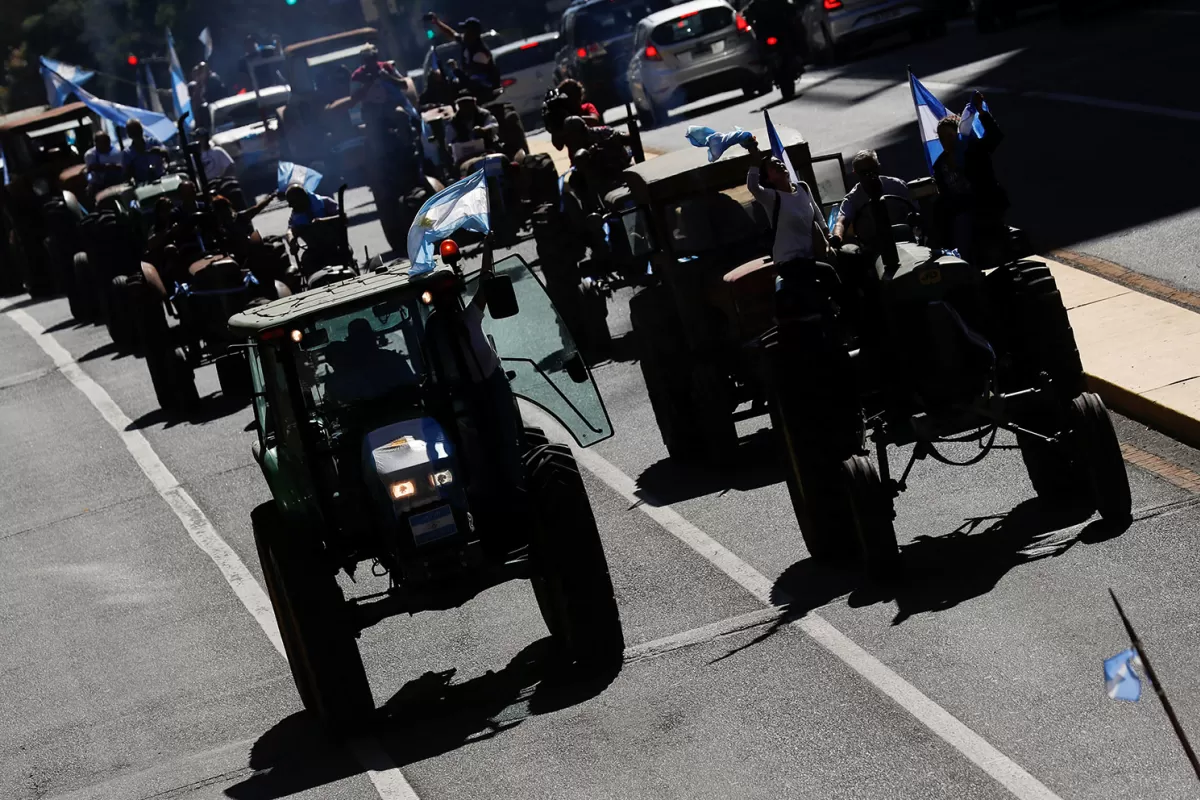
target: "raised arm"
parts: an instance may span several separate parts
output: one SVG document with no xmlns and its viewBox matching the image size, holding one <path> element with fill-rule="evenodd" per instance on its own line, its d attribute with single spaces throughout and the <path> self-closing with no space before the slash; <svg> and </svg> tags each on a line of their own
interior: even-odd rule
<svg viewBox="0 0 1200 800">
<path fill-rule="evenodd" d="M 459 35 L 456 31 L 438 17 L 435 12 L 429 12 L 426 16 L 427 21 L 429 22 L 445 36 L 453 40 L 457 40 Z"/>
</svg>

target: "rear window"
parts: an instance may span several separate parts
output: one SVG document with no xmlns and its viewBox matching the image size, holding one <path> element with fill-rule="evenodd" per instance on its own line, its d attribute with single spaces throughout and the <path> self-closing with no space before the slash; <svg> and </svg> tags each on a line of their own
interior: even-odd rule
<svg viewBox="0 0 1200 800">
<path fill-rule="evenodd" d="M 604 42 L 632 33 L 634 27 L 640 20 L 653 13 L 669 8 L 672 4 L 669 0 L 618 0 L 614 2 L 599 3 L 582 8 L 578 13 L 575 25 L 575 44 L 584 44 Z"/>
<path fill-rule="evenodd" d="M 498 69 L 503 73 L 513 73 L 553 61 L 555 56 L 555 45 L 554 40 L 539 42 L 531 42 L 519 48 L 495 54 L 495 58 Z"/>
<path fill-rule="evenodd" d="M 733 12 L 726 8 L 711 8 L 696 12 L 688 13 L 677 19 L 661 24 L 654 29 L 650 39 L 659 46 L 667 46 L 713 34 L 734 24 Z"/>
</svg>

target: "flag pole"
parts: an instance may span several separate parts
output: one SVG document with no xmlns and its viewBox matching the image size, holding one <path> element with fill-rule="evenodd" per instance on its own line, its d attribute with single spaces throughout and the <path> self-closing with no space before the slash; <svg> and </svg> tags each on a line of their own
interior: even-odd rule
<svg viewBox="0 0 1200 800">
<path fill-rule="evenodd" d="M 1187 756 L 1199 780 L 1200 778 L 1200 763 L 1194 750 L 1147 656 L 1140 640 L 1133 628 L 1113 590 L 1109 588 L 1109 593 L 1124 626 L 1128 634 L 1148 679 L 1161 702 L 1177 737 Z"/>
</svg>

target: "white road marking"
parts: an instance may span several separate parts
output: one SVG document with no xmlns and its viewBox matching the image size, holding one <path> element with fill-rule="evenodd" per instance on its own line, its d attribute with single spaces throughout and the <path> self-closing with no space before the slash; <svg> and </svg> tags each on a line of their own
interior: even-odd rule
<svg viewBox="0 0 1200 800">
<path fill-rule="evenodd" d="M 1062 800 L 1026 770 L 838 630 L 815 612 L 810 612 L 792 623 L 903 708 L 916 719 L 1021 800 Z M 654 505 L 638 493 L 635 481 L 594 451 L 581 449 L 570 443 L 577 461 L 617 493 L 765 604 L 774 606 L 771 580 L 669 507 Z M 553 418 L 528 404 L 522 404 L 522 412 L 528 420 L 550 431 L 562 428 Z"/>
<path fill-rule="evenodd" d="M 31 316 L 21 309 L 7 311 L 7 316 L 25 331 L 53 361 L 56 367 L 93 405 L 121 438 L 127 449 L 158 493 L 176 515 L 196 545 L 210 557 L 234 592 L 281 656 L 286 656 L 276 619 L 268 596 L 234 550 L 221 537 L 211 522 L 158 456 L 140 431 L 132 429 L 133 422 L 119 407 L 105 390 L 83 370 L 66 349 Z M 364 769 L 382 800 L 419 800 L 418 796 L 381 746 L 373 739 L 358 739 L 349 743 L 349 748 Z M 12 305 L 13 301 L 0 298 L 0 312 Z"/>
</svg>

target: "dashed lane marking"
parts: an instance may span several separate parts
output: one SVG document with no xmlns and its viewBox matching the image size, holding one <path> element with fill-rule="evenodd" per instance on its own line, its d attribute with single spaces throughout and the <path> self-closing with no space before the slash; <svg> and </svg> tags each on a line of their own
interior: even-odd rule
<svg viewBox="0 0 1200 800">
<path fill-rule="evenodd" d="M 287 658 L 269 598 L 237 553 L 223 540 L 211 522 L 158 456 L 146 439 L 104 389 L 83 370 L 66 349 L 33 318 L 21 309 L 7 311 L 7 316 L 25 331 L 53 361 L 56 368 L 85 396 L 120 437 L 137 464 L 147 477 L 157 492 L 177 516 L 193 541 L 215 564 L 242 604 L 258 624 L 278 653 Z M 352 741 L 347 745 L 368 776 L 382 800 L 419 800 L 418 796 L 377 741 L 365 738 Z M 0 299 L 0 312 L 13 304 L 11 300 Z"/>
<path fill-rule="evenodd" d="M 982 770 L 1020 800 L 1062 800 L 1026 770 L 838 630 L 814 611 L 790 623 L 805 633 Z M 638 491 L 635 481 L 594 451 L 581 449 L 572 445 L 577 461 L 613 490 L 765 604 L 774 607 L 772 581 L 738 556 L 667 506 L 657 506 Z M 559 430 L 561 426 L 549 416 L 526 403 L 521 407 L 528 419 L 548 430 Z M 788 601 L 776 592 L 775 600 Z"/>
</svg>

